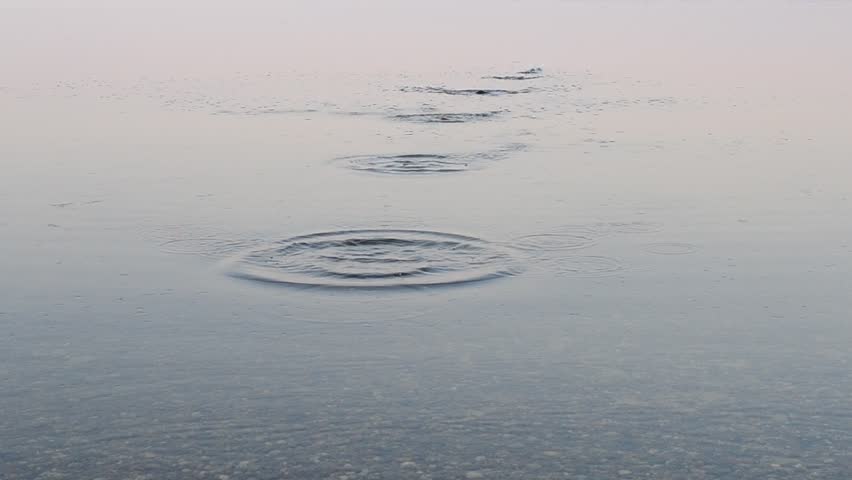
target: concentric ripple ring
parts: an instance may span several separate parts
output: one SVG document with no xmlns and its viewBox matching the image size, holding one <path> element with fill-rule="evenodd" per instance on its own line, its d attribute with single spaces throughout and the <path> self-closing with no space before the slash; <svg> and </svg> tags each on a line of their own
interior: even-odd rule
<svg viewBox="0 0 852 480">
<path fill-rule="evenodd" d="M 344 157 L 339 160 L 345 160 L 349 168 L 353 170 L 386 174 L 432 174 L 461 172 L 470 169 L 470 160 L 458 155 L 421 154 L 407 154 L 403 155 L 367 155 Z"/>
<path fill-rule="evenodd" d="M 383 288 L 449 285 L 488 280 L 516 274 L 520 271 L 508 251 L 478 238 L 441 232 L 413 230 L 367 229 L 324 232 L 293 237 L 249 250 L 231 260 L 228 265 L 228 274 L 234 277 L 277 284 L 334 288 Z"/>
<path fill-rule="evenodd" d="M 576 233 L 558 233 L 546 233 L 523 236 L 515 241 L 515 247 L 521 249 L 535 252 L 546 251 L 575 250 L 588 247 L 596 244 L 596 238 L 590 234 Z"/>
</svg>

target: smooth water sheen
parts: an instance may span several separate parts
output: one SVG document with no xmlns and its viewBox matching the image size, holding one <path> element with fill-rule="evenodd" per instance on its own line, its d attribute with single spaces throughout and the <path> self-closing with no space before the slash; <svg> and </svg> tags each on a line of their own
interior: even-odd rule
<svg viewBox="0 0 852 480">
<path fill-rule="evenodd" d="M 0 11 L 0 480 L 269 480 L 529 480 L 847 480 L 852 477 L 852 233 L 850 113 L 852 109 L 852 4 L 828 0 L 682 2 L 671 0 L 270 1 L 6 0 Z"/>
</svg>

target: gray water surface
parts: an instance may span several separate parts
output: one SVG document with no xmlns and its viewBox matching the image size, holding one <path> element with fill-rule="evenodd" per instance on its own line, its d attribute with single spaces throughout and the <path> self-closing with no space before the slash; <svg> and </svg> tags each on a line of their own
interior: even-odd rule
<svg viewBox="0 0 852 480">
<path fill-rule="evenodd" d="M 850 4 L 832 1 L 727 3 L 550 1 L 296 2 L 252 8 L 186 1 L 181 8 L 124 8 L 89 2 L 89 8 L 64 8 L 56 1 L 0 7 L 0 57 L 5 58 L 0 93 L 0 476 L 4 480 L 63 479 L 794 479 L 852 478 L 852 204 L 850 198 L 852 44 Z"/>
</svg>

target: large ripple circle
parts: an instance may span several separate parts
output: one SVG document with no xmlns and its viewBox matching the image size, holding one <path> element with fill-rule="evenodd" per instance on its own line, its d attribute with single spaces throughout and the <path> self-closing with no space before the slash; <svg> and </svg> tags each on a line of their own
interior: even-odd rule
<svg viewBox="0 0 852 480">
<path fill-rule="evenodd" d="M 257 281 L 281 284 L 339 288 L 382 288 L 451 285 L 492 279 L 515 274 L 519 271 L 508 252 L 495 245 L 474 237 L 439 232 L 411 230 L 369 229 L 325 232 L 289 238 L 247 251 L 233 259 L 228 266 L 229 275 Z"/>
<path fill-rule="evenodd" d="M 368 155 L 347 157 L 343 159 L 348 161 L 348 167 L 354 170 L 386 174 L 429 174 L 452 173 L 464 171 L 470 169 L 470 160 L 460 156 L 429 154 L 407 154 L 405 155 Z"/>
</svg>

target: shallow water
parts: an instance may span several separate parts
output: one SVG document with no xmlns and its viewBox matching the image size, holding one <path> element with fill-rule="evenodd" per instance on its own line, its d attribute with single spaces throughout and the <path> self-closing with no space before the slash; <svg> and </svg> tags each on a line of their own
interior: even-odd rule
<svg viewBox="0 0 852 480">
<path fill-rule="evenodd" d="M 65 8 L 45 0 L 43 9 L 0 7 L 0 53 L 7 67 L 0 82 L 0 467 L 1 479 L 446 479 L 843 479 L 852 473 L 852 306 L 851 139 L 851 7 L 841 2 L 722 3 L 537 1 L 533 2 L 291 2 L 285 7 L 230 9 L 222 2 L 185 2 L 186 8 Z"/>
</svg>

